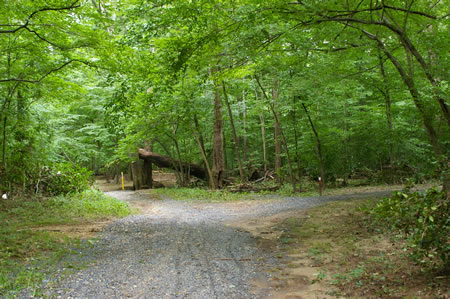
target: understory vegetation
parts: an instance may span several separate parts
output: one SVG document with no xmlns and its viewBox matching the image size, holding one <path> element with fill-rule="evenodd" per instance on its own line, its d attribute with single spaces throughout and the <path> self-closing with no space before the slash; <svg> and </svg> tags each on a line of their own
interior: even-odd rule
<svg viewBox="0 0 450 299">
<path fill-rule="evenodd" d="M 0 296 L 17 296 L 22 288 L 35 288 L 67 254 L 76 253 L 84 246 L 90 245 L 77 238 L 69 238 L 63 234 L 53 233 L 48 229 L 40 230 L 41 226 L 72 225 L 94 221 L 98 219 L 108 219 L 127 216 L 131 213 L 127 203 L 105 196 L 102 192 L 94 190 L 87 190 L 82 192 L 48 198 L 6 200 L 0 201 Z M 82 265 L 62 265 L 69 270 Z"/>
<path fill-rule="evenodd" d="M 385 221 L 373 222 L 372 216 L 375 210 L 380 209 L 389 198 L 378 200 L 352 200 L 329 203 L 312 209 L 295 217 L 290 218 L 274 229 L 283 231 L 279 241 L 281 248 L 281 254 L 287 256 L 286 267 L 279 272 L 280 277 L 292 277 L 292 269 L 307 266 L 314 274 L 309 283 L 320 284 L 320 288 L 332 296 L 358 298 L 384 297 L 389 298 L 446 298 L 448 294 L 448 256 L 444 258 L 440 253 L 448 254 L 448 238 L 448 212 L 444 217 L 442 231 L 447 231 L 445 238 L 439 233 L 439 241 L 435 240 L 434 246 L 426 245 L 421 247 L 415 239 L 424 237 L 419 233 L 423 227 L 418 220 L 421 217 L 414 216 L 414 221 L 406 234 L 403 226 L 401 230 L 395 229 L 390 225 L 398 218 L 385 217 Z M 413 204 L 410 199 L 408 206 L 419 214 L 425 212 L 417 204 Z M 298 256 L 304 257 L 297 261 Z M 432 198 L 438 194 L 431 194 Z"/>
<path fill-rule="evenodd" d="M 4 0 L 0 2 L 0 181 L 1 267 L 0 288 L 8 291 L 35 279 L 18 266 L 53 248 L 60 248 L 60 242 L 50 234 L 33 230 L 31 226 L 67 222 L 106 215 L 120 217 L 130 212 L 126 206 L 89 189 L 96 174 L 119 183 L 123 176 L 133 181 L 133 189 L 153 186 L 152 171 L 155 166 L 173 169 L 179 189 L 150 191 L 156 196 L 217 201 L 246 198 L 248 192 L 258 190 L 264 194 L 305 195 L 320 188 L 320 195 L 335 187 L 344 187 L 358 181 L 365 185 L 439 182 L 439 186 L 424 193 L 400 192 L 380 202 L 370 212 L 370 222 L 407 238 L 417 260 L 427 264 L 448 264 L 448 192 L 450 188 L 450 150 L 448 4 L 444 1 L 390 0 L 287 1 L 283 0 L 187 1 L 155 0 Z"/>
<path fill-rule="evenodd" d="M 413 252 L 413 257 L 425 267 L 439 267 L 450 269 L 449 259 L 450 249 L 450 200 L 448 196 L 445 192 L 439 192 L 436 188 L 432 188 L 424 192 L 411 192 L 408 188 L 403 191 L 395 192 L 391 198 L 386 198 L 377 203 L 375 207 L 369 211 L 373 225 L 382 231 L 389 229 L 407 239 Z"/>
<path fill-rule="evenodd" d="M 190 186 L 194 175 L 212 189 L 269 179 L 280 185 L 289 184 L 294 192 L 306 190 L 305 182 L 320 179 L 323 186 L 346 186 L 351 179 L 362 179 L 371 184 L 386 183 L 403 183 L 407 178 L 419 182 L 439 179 L 444 186 L 448 179 L 448 66 L 447 6 L 442 2 L 395 0 L 374 3 L 368 0 L 327 2 L 310 0 L 306 3 L 279 1 L 165 1 L 159 0 L 81 1 L 81 0 L 4 1 L 0 14 L 0 191 L 12 197 L 25 193 L 65 193 L 85 189 L 85 168 L 91 172 L 117 178 L 123 173 L 132 178 L 132 164 L 138 164 L 138 148 L 164 156 L 165 166 L 175 170 L 178 186 Z M 59 185 L 69 180 L 73 187 Z M 200 173 L 191 173 L 194 166 Z"/>
</svg>

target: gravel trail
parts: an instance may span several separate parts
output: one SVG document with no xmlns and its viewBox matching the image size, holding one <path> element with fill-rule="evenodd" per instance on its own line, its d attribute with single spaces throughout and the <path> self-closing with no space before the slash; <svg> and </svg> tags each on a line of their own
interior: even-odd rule
<svg viewBox="0 0 450 299">
<path fill-rule="evenodd" d="M 268 280 L 270 276 L 266 270 L 278 264 L 273 252 L 258 245 L 258 240 L 248 233 L 225 225 L 226 221 L 255 218 L 273 215 L 282 212 L 305 209 L 324 202 L 352 198 L 389 196 L 390 192 L 376 192 L 348 195 L 315 197 L 294 197 L 278 199 L 247 201 L 243 204 L 235 203 L 202 203 L 167 200 L 149 200 L 144 196 L 131 191 L 115 191 L 106 193 L 121 200 L 134 202 L 146 207 L 143 215 L 132 216 L 116 221 L 105 228 L 95 245 L 81 255 L 90 260 L 89 266 L 59 281 L 53 281 L 47 286 L 47 296 L 65 298 L 262 298 L 270 295 L 271 289 L 252 288 L 252 281 Z"/>
</svg>

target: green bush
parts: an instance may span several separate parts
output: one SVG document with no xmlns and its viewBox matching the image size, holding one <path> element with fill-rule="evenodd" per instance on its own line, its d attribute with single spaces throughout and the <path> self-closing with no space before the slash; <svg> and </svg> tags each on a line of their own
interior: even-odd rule
<svg viewBox="0 0 450 299">
<path fill-rule="evenodd" d="M 126 202 L 108 196 L 97 190 L 90 189 L 83 192 L 57 196 L 49 198 L 38 197 L 30 198 L 23 198 L 19 200 L 0 200 L 0 298 L 17 298 L 22 297 L 21 290 L 25 288 L 39 290 L 42 280 L 55 271 L 54 266 L 61 262 L 62 258 L 74 250 L 89 245 L 75 238 L 64 237 L 44 230 L 37 230 L 36 227 L 59 224 L 66 225 L 76 225 L 90 220 L 103 219 L 113 217 L 123 217 L 131 214 L 130 208 Z M 69 268 L 78 267 L 82 264 L 76 263 Z"/>
<path fill-rule="evenodd" d="M 378 202 L 377 204 L 370 212 L 372 223 L 379 227 L 387 227 L 392 230 L 401 232 L 408 240 L 413 250 L 413 257 L 422 262 L 429 261 L 434 265 L 443 263 L 444 268 L 450 263 L 448 257 L 450 248 L 449 199 L 445 192 L 439 192 L 437 188 L 433 188 L 429 189 L 424 192 L 411 192 L 409 187 L 404 190 L 399 192 L 395 192 L 391 198 L 385 198 Z"/>
<path fill-rule="evenodd" d="M 43 168 L 40 175 L 38 187 L 41 186 L 41 191 L 48 195 L 52 196 L 71 193 L 81 192 L 89 188 L 93 182 L 93 173 L 85 168 L 80 167 L 69 163 L 59 163 L 50 168 L 48 167 Z"/>
</svg>

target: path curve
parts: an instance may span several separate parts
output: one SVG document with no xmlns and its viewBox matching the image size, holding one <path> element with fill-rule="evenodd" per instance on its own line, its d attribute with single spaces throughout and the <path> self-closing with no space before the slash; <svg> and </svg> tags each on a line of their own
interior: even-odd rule
<svg viewBox="0 0 450 299">
<path fill-rule="evenodd" d="M 166 200 L 149 200 L 143 195 L 130 191 L 113 191 L 106 194 L 142 207 L 144 214 L 125 218 L 117 221 L 106 227 L 96 244 L 81 256 L 89 257 L 91 265 L 56 283 L 49 284 L 47 295 L 53 297 L 70 298 L 265 298 L 273 291 L 269 288 L 252 288 L 253 281 L 269 280 L 270 275 L 267 270 L 276 266 L 278 262 L 269 248 L 264 249 L 251 234 L 227 225 L 230 221 L 263 217 L 289 211 L 302 210 L 328 201 L 343 200 L 351 198 L 376 197 L 388 196 L 391 192 L 386 191 L 334 196 L 312 197 L 292 197 L 280 199 L 268 199 L 227 203 L 206 203 Z"/>
</svg>

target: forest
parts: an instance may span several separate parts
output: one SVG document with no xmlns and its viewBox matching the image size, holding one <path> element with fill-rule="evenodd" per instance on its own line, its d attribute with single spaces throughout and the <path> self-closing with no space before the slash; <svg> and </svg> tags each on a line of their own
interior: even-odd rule
<svg viewBox="0 0 450 299">
<path fill-rule="evenodd" d="M 176 187 L 236 192 L 271 191 L 300 196 L 306 192 L 353 185 L 416 184 L 431 182 L 438 186 L 423 203 L 425 223 L 415 233 L 423 246 L 425 234 L 435 234 L 429 243 L 448 267 L 448 193 L 450 189 L 448 81 L 449 67 L 448 3 L 444 1 L 410 0 L 258 0 L 0 0 L 0 190 L 4 201 L 21 201 L 84 192 L 100 175 L 119 184 L 123 176 L 137 189 L 153 187 L 152 170 L 168 171 L 176 176 Z M 407 217 L 411 212 L 403 210 L 385 217 Z M 389 204 L 385 202 L 378 212 L 388 214 Z M 416 200 L 422 196 L 407 194 Z"/>
<path fill-rule="evenodd" d="M 345 184 L 350 176 L 364 176 L 375 182 L 393 183 L 409 177 L 418 182 L 432 178 L 443 181 L 448 173 L 449 112 L 447 103 L 448 43 L 446 7 L 442 1 L 401 1 L 383 5 L 367 1 L 350 3 L 263 1 L 93 1 L 3 1 L 1 21 L 1 107 L 2 191 L 12 193 L 35 188 L 37 180 L 48 174 L 42 169 L 74 166 L 86 168 L 96 174 L 118 175 L 122 171 L 127 173 L 129 163 L 138 159 L 138 148 L 146 148 L 177 161 L 200 164 L 206 169 L 210 188 L 223 188 L 230 176 L 243 182 L 263 176 L 269 171 L 279 182 L 293 185 L 293 190 L 301 191 L 304 180 L 321 178 L 325 184 Z M 190 184 L 188 167 L 174 165 L 180 187 Z"/>
</svg>

